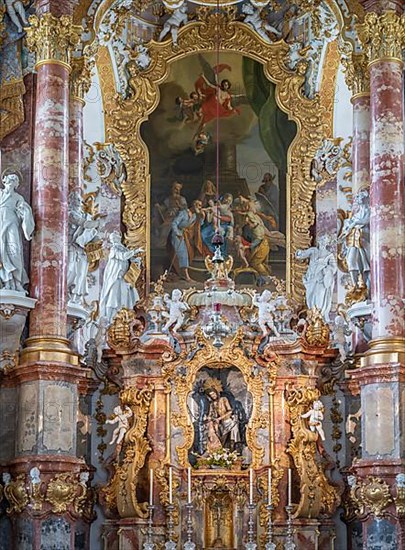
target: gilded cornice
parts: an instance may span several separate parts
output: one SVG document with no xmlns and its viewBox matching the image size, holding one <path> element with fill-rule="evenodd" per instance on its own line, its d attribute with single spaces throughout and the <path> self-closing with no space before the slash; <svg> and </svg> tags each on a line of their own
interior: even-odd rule
<svg viewBox="0 0 405 550">
<path fill-rule="evenodd" d="M 26 39 L 28 48 L 32 51 L 36 53 L 36 66 L 46 63 L 58 63 L 70 67 L 71 55 L 72 51 L 79 44 L 82 27 L 74 24 L 71 16 L 63 15 L 58 18 L 50 13 L 46 13 L 40 17 L 33 15 L 29 17 L 30 27 L 25 28 L 27 35 Z"/>
<path fill-rule="evenodd" d="M 353 96 L 369 93 L 370 89 L 370 79 L 367 58 L 364 53 L 352 53 L 350 57 L 341 59 L 344 68 L 346 84 L 352 92 Z"/>
<path fill-rule="evenodd" d="M 373 12 L 365 15 L 364 22 L 356 26 L 359 39 L 362 44 L 369 63 L 383 59 L 396 60 L 402 63 L 402 51 L 405 46 L 405 15 L 398 15 L 393 11 L 388 11 L 380 15 Z"/>
</svg>

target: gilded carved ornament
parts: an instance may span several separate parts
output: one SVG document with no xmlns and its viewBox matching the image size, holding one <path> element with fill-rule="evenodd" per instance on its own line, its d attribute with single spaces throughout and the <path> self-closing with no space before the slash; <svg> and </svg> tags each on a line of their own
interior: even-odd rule
<svg viewBox="0 0 405 550">
<path fill-rule="evenodd" d="M 176 447 L 179 464 L 184 468 L 189 467 L 188 454 L 189 450 L 192 446 L 194 438 L 194 428 L 188 414 L 187 399 L 193 388 L 198 371 L 204 367 L 222 368 L 237 367 L 242 374 L 247 387 L 247 391 L 252 394 L 253 402 L 252 412 L 246 431 L 246 439 L 248 447 L 252 453 L 252 468 L 257 468 L 261 465 L 265 450 L 257 444 L 257 431 L 262 425 L 261 402 L 264 390 L 264 381 L 261 373 L 253 375 L 254 362 L 246 357 L 242 347 L 243 337 L 243 329 L 239 328 L 234 338 L 218 350 L 204 334 L 200 326 L 195 331 L 196 338 L 195 346 L 197 350 L 192 359 L 188 360 L 182 356 L 174 357 L 170 354 L 163 354 L 162 359 L 162 372 L 167 382 L 171 382 L 173 390 L 177 397 L 180 412 L 172 420 L 183 430 L 184 444 Z M 178 374 L 177 370 L 180 366 L 184 368 L 185 376 Z"/>
<path fill-rule="evenodd" d="M 148 247 L 149 235 L 148 217 L 150 180 L 149 151 L 140 134 L 140 126 L 156 108 L 159 101 L 159 87 L 169 76 L 170 64 L 182 58 L 203 51 L 216 51 L 216 37 L 220 36 L 220 52 L 236 52 L 263 63 L 266 76 L 276 84 L 277 103 L 297 124 L 297 135 L 289 151 L 289 169 L 287 175 L 287 184 L 290 190 L 288 209 L 290 213 L 287 239 L 288 243 L 287 257 L 290 263 L 287 269 L 287 289 L 299 303 L 303 301 L 303 290 L 302 277 L 306 268 L 293 257 L 297 249 L 309 247 L 310 241 L 309 230 L 314 221 L 314 214 L 311 204 L 312 195 L 316 185 L 310 174 L 311 162 L 323 138 L 331 133 L 325 110 L 318 95 L 312 100 L 305 98 L 302 89 L 308 64 L 304 59 L 294 71 L 287 68 L 288 45 L 281 40 L 275 43 L 266 43 L 246 24 L 232 19 L 231 8 L 216 14 L 207 7 L 199 11 L 199 20 L 190 22 L 179 31 L 177 48 L 169 40 L 161 43 L 150 41 L 148 50 L 151 60 L 149 67 L 142 71 L 134 65 L 129 87 L 135 92 L 126 99 L 122 99 L 116 92 L 110 57 L 107 48 L 100 47 L 97 62 L 105 109 L 105 123 L 107 141 L 115 145 L 126 166 L 128 177 L 122 184 L 124 199 L 123 222 L 126 227 L 126 243 L 131 247 Z"/>
<path fill-rule="evenodd" d="M 381 517 L 393 500 L 390 494 L 390 487 L 385 481 L 380 478 L 374 476 L 370 476 L 365 480 L 358 481 L 353 477 L 349 483 L 351 483 L 350 498 L 354 505 L 354 511 L 357 516 L 363 517 L 370 514 L 376 517 Z"/>
<path fill-rule="evenodd" d="M 385 11 L 382 15 L 372 12 L 365 15 L 364 22 L 357 25 L 357 30 L 359 39 L 362 44 L 369 63 L 386 58 L 391 59 L 395 59 L 402 62 L 402 51 L 405 46 L 405 14 L 398 15 L 393 11 Z"/>
<path fill-rule="evenodd" d="M 311 431 L 307 426 L 307 420 L 302 417 L 311 407 L 314 402 L 319 401 L 320 394 L 318 389 L 312 388 L 299 387 L 286 390 L 286 401 L 289 408 L 292 433 L 292 438 L 289 443 L 287 451 L 292 457 L 300 479 L 300 500 L 294 514 L 295 518 L 315 518 L 322 514 L 332 516 L 340 502 L 340 497 L 336 488 L 331 485 L 325 474 L 324 466 L 319 461 L 317 455 L 317 441 L 319 436 L 316 431 Z"/>
<path fill-rule="evenodd" d="M 352 53 L 348 57 L 344 56 L 342 58 L 342 65 L 343 65 L 346 83 L 348 87 L 352 92 L 353 96 L 356 96 L 362 94 L 369 94 L 370 90 L 370 78 L 368 66 L 368 61 L 366 55 L 363 53 Z"/>
<path fill-rule="evenodd" d="M 95 62 L 94 58 L 91 58 L 84 56 L 72 58 L 71 64 L 72 70 L 70 80 L 70 92 L 72 97 L 84 101 L 84 97 L 89 90 L 91 85 L 91 75 Z"/>
<path fill-rule="evenodd" d="M 116 509 L 121 517 L 134 517 L 147 518 L 147 502 L 139 503 L 137 497 L 136 490 L 139 472 L 145 464 L 146 456 L 152 449 L 146 434 L 148 416 L 153 394 L 153 388 L 150 384 L 140 389 L 131 386 L 120 393 L 120 401 L 122 405 L 130 407 L 133 413 L 134 421 L 132 425 L 126 433 L 123 442 L 124 458 L 121 464 L 116 463 L 113 476 L 109 483 L 101 491 L 108 509 L 112 510 Z"/>
<path fill-rule="evenodd" d="M 309 345 L 315 347 L 325 348 L 328 346 L 330 339 L 330 332 L 329 325 L 325 322 L 319 309 L 315 307 L 307 311 L 307 325 L 304 334 L 304 338 Z"/>
<path fill-rule="evenodd" d="M 29 18 L 30 26 L 25 29 L 27 46 L 32 51 L 36 53 L 36 65 L 49 62 L 54 62 L 70 66 L 71 54 L 80 41 L 82 27 L 74 24 L 71 16 L 63 15 L 59 18 L 50 13 L 46 13 L 39 17 L 33 14 Z"/>
<path fill-rule="evenodd" d="M 114 351 L 127 354 L 135 351 L 139 344 L 139 338 L 144 329 L 143 323 L 138 319 L 137 319 L 135 311 L 124 308 L 122 308 L 114 318 L 112 323 L 107 332 L 107 340 L 108 344 Z"/>
</svg>

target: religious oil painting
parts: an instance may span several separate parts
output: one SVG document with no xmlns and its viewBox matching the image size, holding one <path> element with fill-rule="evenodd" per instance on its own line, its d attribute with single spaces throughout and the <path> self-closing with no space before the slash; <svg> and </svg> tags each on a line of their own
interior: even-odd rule
<svg viewBox="0 0 405 550">
<path fill-rule="evenodd" d="M 168 280 L 183 288 L 192 282 L 201 283 L 206 277 L 204 258 L 215 250 L 211 240 L 218 231 L 223 237 L 222 253 L 234 257 L 234 277 L 237 284 L 259 286 L 269 283 L 271 276 L 286 278 L 286 244 L 288 223 L 286 214 L 288 151 L 296 133 L 296 126 L 277 105 L 275 85 L 265 76 L 263 66 L 256 61 L 234 53 L 221 53 L 219 62 L 214 53 L 194 54 L 171 64 L 168 80 L 161 84 L 159 105 L 142 126 L 142 136 L 149 150 L 151 181 L 151 278 L 155 280 L 168 269 Z"/>
<path fill-rule="evenodd" d="M 243 462 L 249 463 L 250 459 L 250 453 L 246 441 L 246 430 L 252 409 L 252 396 L 248 391 L 242 374 L 236 367 L 222 368 L 215 368 L 203 367 L 198 374 L 193 389 L 188 398 L 188 412 L 194 428 L 194 439 L 192 447 L 189 452 L 189 461 L 195 468 L 211 467 L 231 469 L 236 466 L 241 466 Z"/>
</svg>

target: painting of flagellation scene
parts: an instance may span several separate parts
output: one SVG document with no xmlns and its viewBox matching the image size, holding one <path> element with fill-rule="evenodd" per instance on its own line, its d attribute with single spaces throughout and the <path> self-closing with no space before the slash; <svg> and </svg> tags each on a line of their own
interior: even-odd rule
<svg viewBox="0 0 405 550">
<path fill-rule="evenodd" d="M 169 78 L 160 87 L 159 105 L 142 127 L 142 137 L 149 149 L 151 181 L 151 277 L 154 281 L 167 269 L 169 281 L 181 287 L 189 286 L 190 282 L 203 282 L 206 278 L 204 258 L 215 250 L 211 239 L 218 230 L 223 238 L 222 253 L 234 257 L 233 276 L 237 284 L 260 286 L 269 283 L 271 275 L 285 280 L 286 270 L 286 181 L 288 150 L 296 133 L 296 126 L 277 105 L 274 84 L 266 78 L 262 64 L 243 56 L 233 53 L 221 53 L 219 63 L 215 54 L 206 53 L 189 56 L 171 64 Z M 217 129 L 219 140 L 219 162 L 217 162 Z"/>
</svg>

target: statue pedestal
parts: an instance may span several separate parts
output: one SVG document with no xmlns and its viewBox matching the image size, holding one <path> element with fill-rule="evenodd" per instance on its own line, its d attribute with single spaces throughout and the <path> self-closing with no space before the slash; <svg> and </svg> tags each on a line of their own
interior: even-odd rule
<svg viewBox="0 0 405 550">
<path fill-rule="evenodd" d="M 355 325 L 356 329 L 353 333 L 352 338 L 352 348 L 356 354 L 363 354 L 368 348 L 368 342 L 370 341 L 372 334 L 372 302 L 359 302 L 352 305 L 347 311 L 347 313 L 352 323 Z"/>
<path fill-rule="evenodd" d="M 1 289 L 0 292 L 0 332 L 1 336 L 0 345 L 0 371 L 7 371 L 17 365 L 18 361 L 18 354 L 20 346 L 20 341 L 25 325 L 28 312 L 34 308 L 37 300 L 26 296 L 23 292 Z"/>
<path fill-rule="evenodd" d="M 89 316 L 89 312 L 82 305 L 71 302 L 68 302 L 67 310 L 68 314 L 68 339 L 70 340 L 72 349 L 77 352 L 83 355 L 84 351 L 84 346 L 85 344 L 82 331 L 78 330 L 83 327 L 85 323 Z"/>
</svg>

